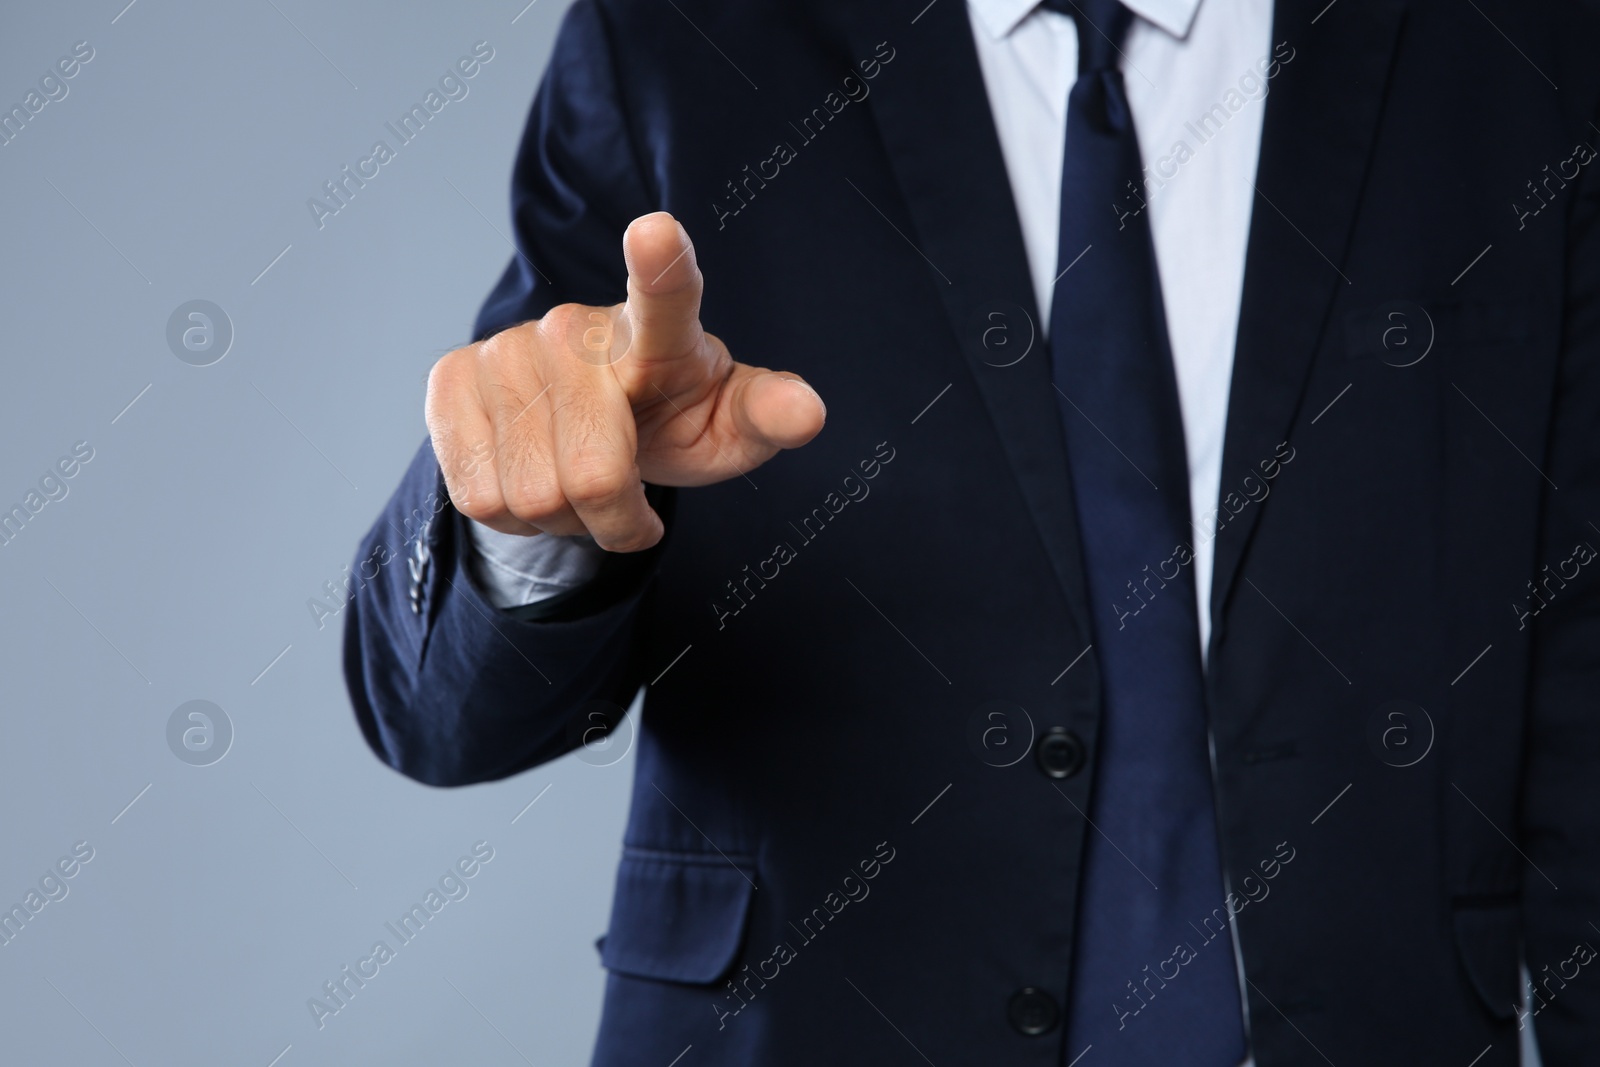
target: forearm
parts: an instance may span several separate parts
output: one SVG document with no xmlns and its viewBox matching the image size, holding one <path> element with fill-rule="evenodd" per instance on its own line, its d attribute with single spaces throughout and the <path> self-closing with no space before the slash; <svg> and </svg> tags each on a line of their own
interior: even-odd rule
<svg viewBox="0 0 1600 1067">
<path fill-rule="evenodd" d="M 446 500 L 431 447 L 425 443 L 389 503 L 360 546 L 358 558 L 385 560 L 376 578 L 366 583 L 348 608 L 344 649 L 346 682 L 365 738 L 382 760 L 404 774 L 433 785 L 455 785 L 500 778 L 565 753 L 582 737 L 568 725 L 589 700 L 601 699 L 625 707 L 640 682 L 635 658 L 638 606 L 649 585 L 648 573 L 641 573 L 610 602 L 588 614 L 526 622 L 496 608 L 466 571 L 470 548 L 467 523 Z"/>
</svg>

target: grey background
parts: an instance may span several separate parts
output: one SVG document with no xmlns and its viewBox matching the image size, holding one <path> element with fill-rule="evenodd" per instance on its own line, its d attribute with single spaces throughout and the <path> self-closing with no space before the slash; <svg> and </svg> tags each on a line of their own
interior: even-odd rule
<svg viewBox="0 0 1600 1067">
<path fill-rule="evenodd" d="M 588 1058 L 604 979 L 591 942 L 605 929 L 632 757 L 602 768 L 569 758 L 498 784 L 441 792 L 408 781 L 378 763 L 359 737 L 340 678 L 340 616 L 319 625 L 307 602 L 336 582 L 423 436 L 422 391 L 431 362 L 466 339 L 472 315 L 510 255 L 506 199 L 512 153 L 566 0 L 346 1 L 335 6 L 303 0 L 98 0 L 0 7 L 0 106 L 8 110 L 79 40 L 96 54 L 0 154 L 0 512 L 15 504 L 81 440 L 95 455 L 0 553 L 0 910 L 8 909 L 81 840 L 95 855 L 0 954 L 0 1060 L 9 1063 L 299 1065 L 365 1063 L 581 1064 Z M 475 841 L 488 841 L 495 858 L 321 1030 L 306 1003 L 386 932 Z M 167 347 L 168 316 L 193 299 L 221 306 L 235 331 L 225 358 L 198 368 Z M 194 766 L 168 748 L 169 718 L 191 700 L 221 706 L 234 735 L 222 760 Z M 406 146 L 386 130 L 479 40 L 495 58 Z M 320 230 L 305 202 L 383 138 L 397 155 Z"/>
<path fill-rule="evenodd" d="M 96 55 L 0 154 L 0 315 L 5 377 L 0 393 L 0 510 L 10 509 L 80 439 L 95 455 L 1 552 L 0 907 L 9 908 L 76 842 L 89 841 L 95 856 L 0 954 L 0 1062 L 251 1066 L 368 1063 L 579 1064 L 588 1058 L 604 980 L 592 943 L 605 928 L 632 759 L 597 768 L 570 759 L 491 786 L 442 791 L 412 783 L 378 763 L 361 740 L 341 685 L 339 616 L 320 631 L 306 602 L 337 580 L 423 436 L 422 391 L 430 363 L 466 339 L 472 315 L 509 257 L 507 193 L 513 151 L 565 3 L 263 0 L 0 5 L 0 104 L 9 110 L 76 41 L 88 40 Z M 341 967 L 367 955 L 384 930 L 480 839 L 496 857 L 319 1032 L 306 1003 Z M 354 165 L 402 114 L 481 39 L 495 58 L 320 231 L 305 203 L 346 164 Z M 167 348 L 168 315 L 194 298 L 216 302 L 234 323 L 232 350 L 213 366 L 189 366 Z M 168 750 L 167 719 L 191 699 L 215 702 L 234 725 L 232 748 L 218 763 L 192 767 Z"/>
</svg>

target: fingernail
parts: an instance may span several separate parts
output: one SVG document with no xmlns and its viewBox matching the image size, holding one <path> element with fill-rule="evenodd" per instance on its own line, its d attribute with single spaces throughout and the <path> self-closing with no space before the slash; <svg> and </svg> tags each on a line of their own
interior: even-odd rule
<svg viewBox="0 0 1600 1067">
<path fill-rule="evenodd" d="M 818 404 L 822 409 L 825 419 L 827 412 L 827 407 L 826 403 L 817 391 L 806 382 L 800 379 L 787 377 L 781 375 L 776 375 L 780 380 L 801 386 L 815 398 Z"/>
</svg>

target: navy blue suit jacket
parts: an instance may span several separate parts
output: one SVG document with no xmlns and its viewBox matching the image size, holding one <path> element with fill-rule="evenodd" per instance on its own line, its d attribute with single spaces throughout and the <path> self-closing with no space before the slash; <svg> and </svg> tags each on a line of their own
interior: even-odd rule
<svg viewBox="0 0 1600 1067">
<path fill-rule="evenodd" d="M 602 603 L 540 620 L 495 611 L 463 568 L 465 533 L 425 445 L 359 553 L 405 556 L 362 588 L 348 617 L 346 673 L 360 728 L 383 761 L 422 782 L 451 786 L 510 776 L 573 749 L 646 685 L 633 801 L 602 958 L 609 975 L 597 1064 L 726 1064 L 906 1063 L 969 1064 L 1064 1064 L 1062 1029 L 1025 1037 L 1007 1022 L 1013 992 L 1031 986 L 1065 1002 L 1100 691 L 1057 405 L 1019 230 L 962 3 L 579 0 L 567 16 L 525 134 L 512 188 L 519 255 L 480 312 L 478 337 L 572 301 L 609 305 L 625 296 L 620 234 L 634 216 L 670 209 L 691 232 L 706 281 L 703 320 L 742 361 L 801 372 L 830 405 L 824 433 L 745 477 L 673 494 L 667 541 Z M 1280 1 L 1272 38 L 1295 50 L 1268 96 L 1224 454 L 1207 686 L 1221 838 L 1236 911 L 1257 1064 L 1514 1064 L 1524 953 L 1547 1065 L 1593 1063 L 1600 1037 L 1600 710 L 1600 231 L 1597 30 L 1587 5 L 1452 0 Z M 1031 746 L 1055 727 L 1072 732 L 1087 754 L 1077 773 L 1044 759 Z M 1159 984 L 1140 974 L 1141 1020 L 1160 1026 Z M 1173 947 L 1151 945 L 1150 973 L 1173 974 Z"/>
</svg>

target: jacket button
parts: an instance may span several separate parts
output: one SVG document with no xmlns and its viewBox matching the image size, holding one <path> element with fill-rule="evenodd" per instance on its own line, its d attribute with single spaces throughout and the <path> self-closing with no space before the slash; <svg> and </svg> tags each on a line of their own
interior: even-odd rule
<svg viewBox="0 0 1600 1067">
<path fill-rule="evenodd" d="M 1034 987 L 1026 987 L 1013 994 L 1008 1004 L 1008 1017 L 1011 1024 L 1019 1033 L 1029 1036 L 1038 1036 L 1051 1031 L 1059 1021 L 1060 1009 L 1052 997 L 1044 991 Z"/>
<path fill-rule="evenodd" d="M 406 561 L 411 580 L 408 590 L 408 597 L 413 614 L 420 615 L 424 596 L 424 583 L 427 578 L 431 552 L 428 542 L 432 521 L 430 518 L 420 529 L 412 552 Z"/>
<path fill-rule="evenodd" d="M 1036 746 L 1036 758 L 1039 768 L 1048 776 L 1055 779 L 1065 779 L 1077 773 L 1083 766 L 1086 756 L 1085 746 L 1076 734 L 1062 727 L 1053 727 L 1042 735 Z"/>
</svg>

